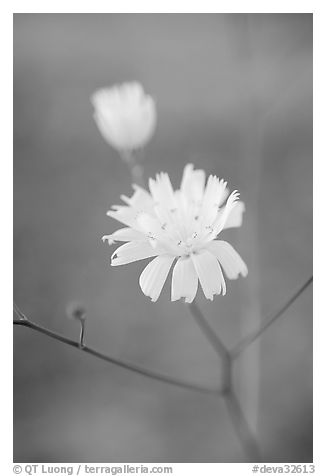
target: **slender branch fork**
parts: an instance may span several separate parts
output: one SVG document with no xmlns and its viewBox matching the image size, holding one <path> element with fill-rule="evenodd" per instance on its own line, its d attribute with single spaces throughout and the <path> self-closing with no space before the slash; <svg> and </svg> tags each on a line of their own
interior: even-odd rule
<svg viewBox="0 0 326 476">
<path fill-rule="evenodd" d="M 190 305 L 190 310 L 196 322 L 216 352 L 220 359 L 222 373 L 220 394 L 224 399 L 231 419 L 244 450 L 250 459 L 256 461 L 262 461 L 258 444 L 245 418 L 235 393 L 233 386 L 233 365 L 237 357 L 248 347 L 274 322 L 282 315 L 313 281 L 313 277 L 310 277 L 275 313 L 263 320 L 257 329 L 247 336 L 242 339 L 232 350 L 228 350 L 211 326 L 206 320 L 195 302 Z"/>
<path fill-rule="evenodd" d="M 195 302 L 190 305 L 190 310 L 196 322 L 216 352 L 221 362 L 221 369 L 222 373 L 221 382 L 221 389 L 220 393 L 224 400 L 232 423 L 245 452 L 251 460 L 257 462 L 261 461 L 260 451 L 254 435 L 251 430 L 244 416 L 234 390 L 233 386 L 232 373 L 233 367 L 230 353 L 219 337 L 207 321 Z"/>
<path fill-rule="evenodd" d="M 63 335 L 52 331 L 31 321 L 14 302 L 14 311 L 18 318 L 13 320 L 14 325 L 26 327 L 79 350 L 99 359 L 149 378 L 183 388 L 199 392 L 223 397 L 231 419 L 240 441 L 246 453 L 252 461 L 261 461 L 259 448 L 255 438 L 243 414 L 233 388 L 232 376 L 233 364 L 237 357 L 249 346 L 274 322 L 282 315 L 313 281 L 313 277 L 310 277 L 279 309 L 276 313 L 265 319 L 258 328 L 238 343 L 232 350 L 228 350 L 220 338 L 206 320 L 195 302 L 188 306 L 199 327 L 210 343 L 221 360 L 222 377 L 220 386 L 216 388 L 205 387 L 147 369 L 129 362 L 118 359 L 85 345 L 85 320 L 80 321 L 81 327 L 79 341 L 72 340 Z"/>
</svg>

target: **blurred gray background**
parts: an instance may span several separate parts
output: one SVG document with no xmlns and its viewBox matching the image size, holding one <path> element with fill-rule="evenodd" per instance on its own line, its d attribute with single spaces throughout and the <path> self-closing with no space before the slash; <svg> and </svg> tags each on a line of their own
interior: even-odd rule
<svg viewBox="0 0 326 476">
<path fill-rule="evenodd" d="M 97 88 L 128 80 L 139 80 L 158 103 L 158 128 L 145 153 L 145 173 L 148 178 L 161 170 L 169 173 L 175 187 L 179 183 L 184 165 L 190 162 L 229 181 L 231 189 L 238 189 L 247 206 L 243 227 L 223 234 L 241 254 L 249 266 L 249 277 L 229 283 L 227 296 L 217 296 L 213 303 L 204 301 L 201 290 L 197 302 L 228 347 L 234 345 L 254 324 L 249 315 L 265 315 L 273 311 L 312 274 L 312 14 L 14 14 L 14 298 L 30 319 L 72 338 L 78 338 L 78 324 L 65 318 L 65 307 L 73 300 L 83 301 L 88 311 L 86 343 L 116 356 L 165 373 L 213 387 L 219 378 L 219 361 L 182 303 L 170 303 L 170 279 L 157 303 L 151 303 L 140 291 L 137 279 L 146 262 L 139 262 L 116 268 L 109 267 L 109 258 L 114 249 L 101 243 L 101 236 L 119 228 L 119 224 L 105 215 L 111 205 L 120 203 L 119 194 L 131 195 L 131 179 L 127 167 L 96 130 L 89 97 Z M 228 416 L 223 401 L 153 381 L 112 366 L 24 328 L 14 328 L 14 460 L 28 462 L 141 462 L 238 462 L 247 461 Z M 258 437 L 266 462 L 312 461 L 312 291 L 310 287 L 260 340 L 259 369 Z M 236 378 L 243 379 L 241 370 Z"/>
</svg>

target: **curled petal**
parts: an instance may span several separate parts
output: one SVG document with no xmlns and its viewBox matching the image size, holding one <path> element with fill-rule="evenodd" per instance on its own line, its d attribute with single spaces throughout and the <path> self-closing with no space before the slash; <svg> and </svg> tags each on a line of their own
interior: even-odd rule
<svg viewBox="0 0 326 476">
<path fill-rule="evenodd" d="M 170 269 L 175 258 L 174 256 L 166 255 L 158 256 L 147 265 L 144 269 L 140 276 L 139 281 L 140 286 L 142 290 L 145 295 L 150 297 L 153 302 L 157 301 L 162 289 L 165 282 Z"/>
<path fill-rule="evenodd" d="M 179 258 L 173 270 L 172 280 L 171 297 L 171 301 L 175 301 L 180 299 L 180 298 L 184 297 L 186 302 L 191 303 L 195 297 L 197 292 L 198 284 L 198 277 L 191 258 Z"/>
<path fill-rule="evenodd" d="M 239 274 L 245 277 L 248 273 L 248 269 L 241 257 L 236 251 L 228 242 L 219 240 L 215 240 L 209 243 L 207 247 L 211 253 L 213 253 L 221 264 L 226 274 L 229 279 L 234 279 L 238 278 Z"/>
<path fill-rule="evenodd" d="M 240 201 L 236 203 L 236 204 L 229 214 L 228 218 L 227 218 L 223 229 L 231 228 L 236 227 L 240 227 L 242 224 L 243 218 L 243 214 L 245 210 L 245 206 L 244 202 Z M 221 211 L 223 214 L 223 207 Z"/>
<path fill-rule="evenodd" d="M 228 198 L 226 204 L 223 208 L 222 213 L 219 213 L 213 226 L 214 231 L 213 236 L 217 236 L 223 229 L 228 218 L 229 218 L 231 211 L 236 207 L 239 195 L 238 191 L 233 191 Z"/>
</svg>

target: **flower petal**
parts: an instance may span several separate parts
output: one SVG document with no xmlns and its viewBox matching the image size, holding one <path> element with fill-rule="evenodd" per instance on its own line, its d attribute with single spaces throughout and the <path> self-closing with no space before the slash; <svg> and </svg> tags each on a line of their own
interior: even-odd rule
<svg viewBox="0 0 326 476">
<path fill-rule="evenodd" d="M 193 263 L 201 284 L 204 294 L 207 299 L 213 300 L 213 296 L 222 292 L 225 294 L 226 290 L 224 278 L 219 264 L 216 258 L 213 254 L 208 251 L 204 250 L 197 254 L 192 254 L 191 256 Z"/>
<path fill-rule="evenodd" d="M 204 170 L 194 170 L 193 164 L 187 164 L 184 169 L 180 189 L 182 194 L 186 196 L 189 201 L 193 200 L 196 201 L 200 201 L 203 197 L 205 182 L 205 174 Z"/>
<path fill-rule="evenodd" d="M 190 258 L 179 258 L 173 270 L 172 280 L 171 295 L 171 301 L 175 301 L 180 299 L 180 298 L 184 297 L 186 302 L 191 303 L 195 297 L 198 287 L 198 277 L 192 261 Z"/>
<path fill-rule="evenodd" d="M 204 194 L 200 212 L 201 218 L 202 223 L 207 226 L 211 226 L 215 220 L 217 216 L 219 208 L 221 204 L 225 197 L 225 193 L 227 182 L 215 176 L 210 175 L 208 179 Z"/>
<path fill-rule="evenodd" d="M 163 204 L 169 209 L 174 210 L 176 206 L 175 198 L 173 188 L 168 174 L 162 172 L 156 175 L 156 180 L 149 178 L 149 187 L 153 198 L 156 204 Z"/>
<path fill-rule="evenodd" d="M 214 240 L 206 246 L 212 254 L 213 253 L 221 264 L 226 274 L 229 279 L 234 279 L 238 278 L 239 274 L 245 277 L 248 273 L 248 269 L 246 265 L 240 256 L 232 246 L 228 242 L 219 240 Z"/>
<path fill-rule="evenodd" d="M 140 230 L 144 233 L 149 236 L 152 236 L 156 238 L 160 238 L 164 230 L 163 230 L 161 225 L 157 217 L 144 212 L 140 212 L 137 217 L 137 224 Z"/>
<path fill-rule="evenodd" d="M 109 245 L 111 245 L 117 241 L 127 242 L 132 241 L 142 241 L 146 240 L 146 236 L 142 233 L 132 228 L 126 227 L 128 228 L 122 228 L 109 235 L 104 235 L 102 238 L 103 241 L 107 240 L 109 243 Z"/>
<path fill-rule="evenodd" d="M 170 269 L 175 258 L 176 257 L 168 255 L 164 255 L 158 256 L 147 265 L 144 269 L 140 276 L 139 281 L 140 286 L 142 290 L 145 295 L 150 297 L 153 302 L 157 300 L 160 294 Z"/>
<path fill-rule="evenodd" d="M 231 228 L 236 227 L 240 227 L 242 224 L 243 218 L 243 214 L 245 210 L 245 206 L 244 202 L 240 201 L 239 201 L 231 211 L 224 225 L 223 229 Z M 223 209 L 220 211 L 223 212 Z"/>
<path fill-rule="evenodd" d="M 211 236 L 214 238 L 215 237 L 222 231 L 228 218 L 229 217 L 232 210 L 236 207 L 239 195 L 238 191 L 233 191 L 228 198 L 226 204 L 223 208 L 221 213 L 218 213 L 218 215 L 213 225 L 213 232 Z"/>
<path fill-rule="evenodd" d="M 106 215 L 130 227 L 137 229 L 137 221 L 136 223 L 137 212 L 132 207 L 124 206 L 112 206 L 112 210 L 107 211 Z"/>
<path fill-rule="evenodd" d="M 139 211 L 143 211 L 149 213 L 153 213 L 154 209 L 154 201 L 150 194 L 143 188 L 137 185 L 133 185 L 134 190 L 134 194 L 129 198 L 122 194 L 121 199 L 127 203 L 130 206 L 134 208 Z"/>
<path fill-rule="evenodd" d="M 121 246 L 116 249 L 111 258 L 111 266 L 117 266 L 122 265 L 137 261 L 151 257 L 159 255 L 162 251 L 158 248 L 154 249 L 148 242 L 142 242 L 132 241 Z"/>
</svg>

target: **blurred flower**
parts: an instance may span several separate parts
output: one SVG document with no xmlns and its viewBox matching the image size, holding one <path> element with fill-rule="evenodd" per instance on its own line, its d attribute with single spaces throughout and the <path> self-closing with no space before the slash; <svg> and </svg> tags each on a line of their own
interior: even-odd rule
<svg viewBox="0 0 326 476">
<path fill-rule="evenodd" d="M 227 183 L 213 175 L 209 176 L 205 187 L 205 171 L 194 169 L 192 164 L 188 164 L 184 170 L 180 190 L 173 191 L 169 176 L 165 173 L 158 174 L 155 179 L 149 179 L 150 193 L 138 186 L 134 186 L 135 191 L 132 197 L 120 196 L 127 206 L 113 206 L 107 215 L 123 223 L 126 227 L 118 230 L 114 233 L 103 237 L 103 241 L 108 240 L 110 245 L 116 241 L 127 242 L 115 250 L 111 259 L 112 267 L 152 257 L 156 257 L 143 270 L 139 281 L 142 292 L 154 301 L 158 299 L 172 264 L 177 259 L 173 270 L 171 300 L 174 301 L 184 297 L 186 302 L 192 302 L 197 292 L 198 278 L 206 298 L 212 300 L 215 294 L 226 294 L 226 286 L 221 266 L 229 279 L 236 279 L 239 274 L 246 276 L 248 272 L 246 265 L 240 256 L 228 242 L 215 239 L 226 228 L 241 226 L 244 204 L 238 200 L 239 193 L 233 192 L 228 196 Z"/>
<path fill-rule="evenodd" d="M 94 118 L 101 133 L 111 146 L 121 151 L 126 151 L 139 148 L 145 145 L 152 138 L 156 124 L 156 109 L 154 101 L 150 96 L 145 94 L 141 85 L 136 82 L 132 82 L 114 86 L 111 88 L 98 90 L 92 95 L 91 100 L 95 110 L 94 114 Z"/>
</svg>

